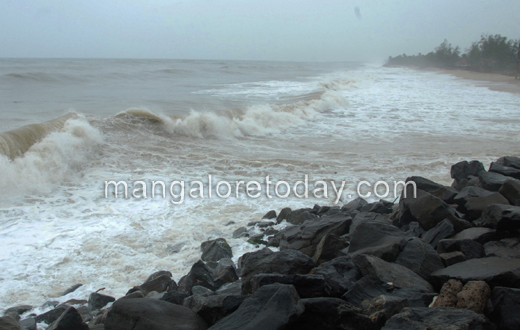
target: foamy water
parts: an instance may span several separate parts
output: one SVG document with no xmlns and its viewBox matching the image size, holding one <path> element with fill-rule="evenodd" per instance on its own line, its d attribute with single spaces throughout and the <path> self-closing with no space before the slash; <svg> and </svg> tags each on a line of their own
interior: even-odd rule
<svg viewBox="0 0 520 330">
<path fill-rule="evenodd" d="M 186 198 L 180 206 L 170 202 L 170 198 L 124 199 L 104 196 L 104 181 L 175 180 L 206 182 L 210 174 L 214 184 L 220 180 L 232 182 L 269 179 L 296 182 L 308 175 L 309 181 L 346 182 L 344 195 L 339 205 L 356 197 L 355 184 L 363 179 L 372 182 L 402 180 L 411 175 L 420 175 L 450 185 L 449 169 L 452 164 L 463 159 L 479 159 L 487 164 L 502 155 L 520 155 L 518 134 L 520 95 L 492 91 L 450 76 L 397 68 L 384 68 L 347 63 L 325 64 L 253 62 L 84 60 L 3 60 L 0 64 L 0 110 L 3 119 L 0 143 L 9 135 L 11 145 L 30 146 L 23 156 L 15 157 L 10 153 L 0 157 L 0 310 L 23 303 L 39 306 L 74 284 L 83 282 L 84 288 L 57 300 L 86 299 L 91 292 L 104 287 L 104 293 L 120 297 L 154 271 L 164 269 L 172 271 L 178 281 L 200 257 L 200 243 L 210 238 L 223 237 L 231 244 L 236 261 L 241 254 L 256 249 L 242 239 L 230 238 L 233 231 L 273 209 L 308 207 L 333 203 L 336 197 L 299 199 L 292 195 L 288 198 L 249 198 L 242 189 L 238 198 Z M 25 139 L 21 126 L 53 120 L 70 111 L 74 112 L 71 118 L 48 130 L 36 129 L 41 135 L 37 143 Z"/>
</svg>

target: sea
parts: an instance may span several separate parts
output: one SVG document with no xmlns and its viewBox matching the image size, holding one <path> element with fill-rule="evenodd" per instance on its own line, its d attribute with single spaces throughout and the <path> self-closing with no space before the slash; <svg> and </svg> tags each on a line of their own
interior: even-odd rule
<svg viewBox="0 0 520 330">
<path fill-rule="evenodd" d="M 31 304 L 41 311 L 45 302 L 88 298 L 90 293 L 97 290 L 117 298 L 158 270 L 170 270 L 177 282 L 201 256 L 200 243 L 223 236 L 232 247 L 235 263 L 241 255 L 260 248 L 232 235 L 237 228 L 259 220 L 270 210 L 307 208 L 316 205 L 341 206 L 363 194 L 369 201 L 397 199 L 395 183 L 416 175 L 450 186 L 450 166 L 462 160 L 480 160 L 486 165 L 504 155 L 520 156 L 520 94 L 492 91 L 478 82 L 456 78 L 446 74 L 356 62 L 328 63 L 120 59 L 0 59 L 0 311 L 19 304 Z M 61 297 L 64 290 L 77 283 L 84 284 L 77 291 Z"/>
</svg>

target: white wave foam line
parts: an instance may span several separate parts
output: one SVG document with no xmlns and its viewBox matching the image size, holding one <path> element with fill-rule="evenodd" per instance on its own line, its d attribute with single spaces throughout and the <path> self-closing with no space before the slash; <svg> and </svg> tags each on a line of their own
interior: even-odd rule
<svg viewBox="0 0 520 330">
<path fill-rule="evenodd" d="M 347 106 L 348 102 L 340 93 L 329 91 L 322 94 L 319 99 L 307 101 L 302 101 L 287 105 L 257 105 L 249 107 L 242 114 L 234 114 L 230 116 L 224 116 L 211 112 L 200 112 L 194 111 L 188 116 L 184 118 L 174 118 L 162 116 L 166 130 L 173 134 L 201 138 L 223 138 L 268 135 L 281 132 L 283 128 L 299 125 L 308 120 L 314 119 L 319 113 L 336 108 L 343 108 Z"/>
<path fill-rule="evenodd" d="M 0 171 L 2 175 L 0 181 L 0 196 L 5 198 L 22 194 L 38 193 L 51 191 L 55 185 L 66 181 L 82 169 L 92 156 L 94 150 L 102 141 L 101 133 L 83 118 L 69 119 L 60 131 L 50 133 L 41 141 L 33 145 L 23 156 L 11 160 L 0 154 Z"/>
</svg>

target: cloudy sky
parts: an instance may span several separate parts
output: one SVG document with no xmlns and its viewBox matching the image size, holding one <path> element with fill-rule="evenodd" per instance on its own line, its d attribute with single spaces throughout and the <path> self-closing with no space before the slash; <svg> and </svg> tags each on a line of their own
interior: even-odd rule
<svg viewBox="0 0 520 330">
<path fill-rule="evenodd" d="M 482 34 L 500 34 L 515 39 L 520 38 L 520 0 L 487 1 L 483 0 L 296 0 L 202 0 L 180 1 L 152 0 L 94 0 L 82 1 L 60 0 L 0 0 L 0 57 L 105 58 L 237 59 L 244 60 L 335 61 L 362 60 L 383 60 L 389 55 L 427 53 L 446 39 L 464 50 Z"/>
</svg>

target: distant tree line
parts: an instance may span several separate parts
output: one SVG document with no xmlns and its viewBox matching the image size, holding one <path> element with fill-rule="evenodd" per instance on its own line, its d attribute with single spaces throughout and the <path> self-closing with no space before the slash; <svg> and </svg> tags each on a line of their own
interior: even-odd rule
<svg viewBox="0 0 520 330">
<path fill-rule="evenodd" d="M 462 68 L 480 71 L 514 71 L 519 57 L 519 40 L 509 39 L 498 34 L 494 35 L 482 35 L 480 40 L 472 43 L 470 47 L 462 55 L 459 46 L 453 47 L 446 39 L 433 51 L 425 55 L 421 54 L 408 56 L 405 54 L 394 57 L 390 56 L 386 65 L 427 67 L 450 68 Z"/>
</svg>

